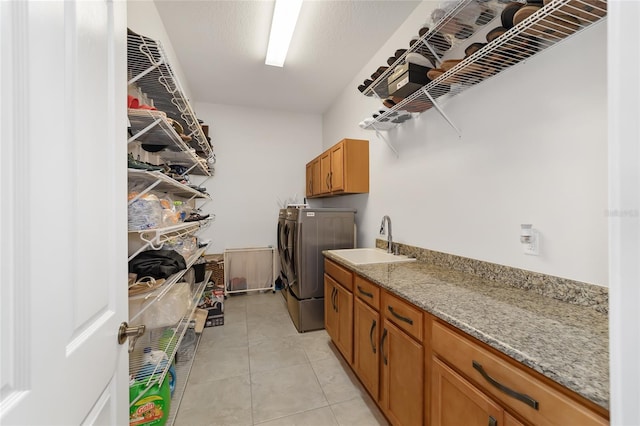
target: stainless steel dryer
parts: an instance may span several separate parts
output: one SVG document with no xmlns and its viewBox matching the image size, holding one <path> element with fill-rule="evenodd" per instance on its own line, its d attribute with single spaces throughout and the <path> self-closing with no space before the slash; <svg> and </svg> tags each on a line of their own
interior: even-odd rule
<svg viewBox="0 0 640 426">
<path fill-rule="evenodd" d="M 288 208 L 283 232 L 286 238 L 285 259 L 285 269 L 288 280 L 288 289 L 287 302 L 289 313 L 296 328 L 301 332 L 324 328 L 324 282 L 323 278 L 324 266 L 323 250 L 355 248 L 355 209 L 329 208 L 304 208 L 300 209 Z"/>
</svg>

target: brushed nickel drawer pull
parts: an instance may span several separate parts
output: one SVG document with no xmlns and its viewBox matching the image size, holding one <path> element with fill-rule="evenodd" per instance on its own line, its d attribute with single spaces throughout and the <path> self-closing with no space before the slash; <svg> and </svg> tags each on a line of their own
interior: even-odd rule
<svg viewBox="0 0 640 426">
<path fill-rule="evenodd" d="M 364 291 L 361 286 L 357 286 L 358 289 L 361 294 L 365 296 L 373 299 L 374 295 L 371 293 Z"/>
<path fill-rule="evenodd" d="M 403 321 L 409 323 L 407 324 L 413 325 L 413 320 L 410 318 L 400 315 L 393 310 L 392 306 L 388 306 L 388 309 L 391 313 L 393 315 L 397 318 Z"/>
<path fill-rule="evenodd" d="M 535 400 L 527 395 L 517 392 L 511 389 L 500 383 L 488 375 L 483 368 L 477 361 L 473 360 L 472 362 L 473 368 L 477 370 L 490 384 L 497 388 L 501 391 L 510 396 L 521 401 L 535 409 L 538 410 L 540 404 Z"/>
<path fill-rule="evenodd" d="M 497 421 L 493 416 L 489 416 L 489 419 L 488 426 L 498 426 L 498 422 Z"/>
<path fill-rule="evenodd" d="M 387 336 L 387 330 L 385 327 L 383 333 L 381 340 L 380 346 L 383 358 L 384 365 L 387 365 L 388 363 L 387 357 L 386 356 L 384 352 L 384 343 Z"/>
<path fill-rule="evenodd" d="M 334 288 L 334 298 L 333 296 L 334 304 L 333 302 L 335 312 L 338 313 L 337 296 L 338 298 L 338 289 L 336 288 Z"/>
<path fill-rule="evenodd" d="M 335 302 L 335 295 L 337 291 L 335 287 L 333 289 L 332 287 L 331 301 L 334 312 L 337 311 L 336 305 Z"/>
<path fill-rule="evenodd" d="M 373 340 L 373 333 L 375 329 L 376 325 L 376 321 L 375 318 L 372 322 L 372 325 L 370 331 L 370 342 L 372 347 L 372 351 L 375 355 L 376 351 L 376 348 L 375 343 Z"/>
</svg>

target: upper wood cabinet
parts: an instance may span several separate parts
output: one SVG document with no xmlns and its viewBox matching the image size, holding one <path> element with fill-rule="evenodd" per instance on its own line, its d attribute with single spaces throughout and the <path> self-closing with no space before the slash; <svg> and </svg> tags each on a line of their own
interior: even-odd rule
<svg viewBox="0 0 640 426">
<path fill-rule="evenodd" d="M 307 164 L 306 169 L 306 193 L 308 198 L 369 192 L 369 140 L 351 139 L 344 139 Z"/>
<path fill-rule="evenodd" d="M 306 197 L 309 198 L 316 196 L 321 193 L 321 178 L 320 161 L 320 157 L 318 157 L 306 164 Z"/>
</svg>

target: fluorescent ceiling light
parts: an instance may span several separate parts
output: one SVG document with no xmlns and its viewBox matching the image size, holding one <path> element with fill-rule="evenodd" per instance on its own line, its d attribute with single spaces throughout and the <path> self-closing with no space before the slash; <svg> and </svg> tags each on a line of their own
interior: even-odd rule
<svg viewBox="0 0 640 426">
<path fill-rule="evenodd" d="M 286 57 L 302 4 L 302 0 L 276 0 L 272 22 L 265 64 L 268 65 L 282 67 Z"/>
</svg>

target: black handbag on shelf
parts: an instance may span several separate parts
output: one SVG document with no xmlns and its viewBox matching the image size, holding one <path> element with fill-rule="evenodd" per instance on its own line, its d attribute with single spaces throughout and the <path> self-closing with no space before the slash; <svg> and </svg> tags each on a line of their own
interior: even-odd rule
<svg viewBox="0 0 640 426">
<path fill-rule="evenodd" d="M 160 250 L 151 250 L 140 253 L 129 261 L 129 273 L 135 273 L 139 276 L 149 276 L 155 278 L 166 278 L 175 273 L 186 268 L 185 258 L 173 250 L 168 250 L 162 249 Z"/>
</svg>

